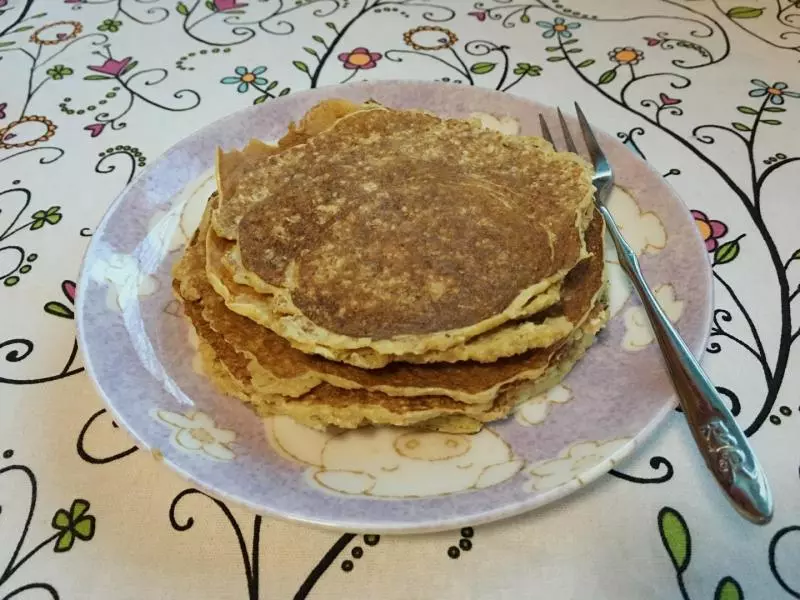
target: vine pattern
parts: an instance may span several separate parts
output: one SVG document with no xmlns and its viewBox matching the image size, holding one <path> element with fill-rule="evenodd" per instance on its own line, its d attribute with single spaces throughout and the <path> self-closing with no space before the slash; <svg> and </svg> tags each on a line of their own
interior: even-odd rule
<svg viewBox="0 0 800 600">
<path fill-rule="evenodd" d="M 547 47 L 549 63 L 564 63 L 581 79 L 605 98 L 639 117 L 646 126 L 670 136 L 714 171 L 744 205 L 770 257 L 780 287 L 781 331 L 777 355 L 768 360 L 760 330 L 726 278 L 723 266 L 733 261 L 756 237 L 742 234 L 717 246 L 712 252 L 715 279 L 724 289 L 736 307 L 735 312 L 719 308 L 714 314 L 714 326 L 709 352 L 723 352 L 727 343 L 741 347 L 759 364 L 764 374 L 767 391 L 759 412 L 747 429 L 748 435 L 755 435 L 770 414 L 782 385 L 790 350 L 800 331 L 794 331 L 788 306 L 800 293 L 800 283 L 793 290 L 786 275 L 795 260 L 800 260 L 800 249 L 786 257 L 778 254 L 776 241 L 769 238 L 761 207 L 762 191 L 767 179 L 779 169 L 800 159 L 777 152 L 761 162 L 766 168 L 758 169 L 755 150 L 758 130 L 781 125 L 777 114 L 786 110 L 775 98 L 791 98 L 791 90 L 753 78 L 750 97 L 762 99 L 755 105 L 743 104 L 736 109 L 746 117 L 726 124 L 712 123 L 698 126 L 692 133 L 694 144 L 683 138 L 671 128 L 672 119 L 684 116 L 683 100 L 676 92 L 692 86 L 692 80 L 680 73 L 643 73 L 638 61 L 622 60 L 596 78 L 589 75 L 598 62 L 596 58 L 578 57 L 583 51 L 574 35 L 580 27 L 564 30 L 556 29 L 559 25 L 617 21 L 663 21 L 691 23 L 696 27 L 687 37 L 660 30 L 643 38 L 646 45 L 645 52 L 631 47 L 614 48 L 609 51 L 611 61 L 622 52 L 634 50 L 644 58 L 648 49 L 682 54 L 670 63 L 682 71 L 704 68 L 724 60 L 731 50 L 728 35 L 718 19 L 700 13 L 689 6 L 680 6 L 690 14 L 685 17 L 646 15 L 609 19 L 572 10 L 557 1 L 514 4 L 509 0 L 495 0 L 496 7 L 480 1 L 469 14 L 480 22 L 498 22 L 506 29 L 533 24 L 546 39 L 555 39 L 556 45 Z M 350 7 L 349 0 L 307 0 L 290 5 L 282 1 L 268 2 L 270 11 L 266 16 L 248 19 L 247 3 L 234 0 L 199 0 L 187 4 L 179 1 L 175 9 L 185 34 L 204 45 L 224 49 L 247 42 L 260 32 L 272 35 L 289 35 L 295 31 L 295 26 L 284 18 L 288 15 L 310 6 L 314 17 L 329 18 Z M 159 23 L 170 17 L 169 10 L 150 6 L 145 12 L 150 18 L 133 16 L 132 11 L 150 0 L 80 0 L 72 8 L 77 11 L 96 5 L 108 5 L 116 11 L 100 24 L 100 32 L 81 36 L 68 34 L 63 42 L 69 45 L 90 37 L 106 62 L 91 70 L 110 79 L 103 105 L 114 97 L 106 94 L 120 92 L 131 103 L 118 113 L 99 111 L 94 123 L 86 127 L 92 138 L 100 134 L 107 124 L 112 130 L 126 126 L 123 120 L 136 100 L 167 111 L 190 110 L 199 104 L 200 96 L 192 90 L 180 90 L 172 96 L 178 100 L 187 98 L 196 104 L 187 108 L 160 105 L 117 82 L 127 76 L 150 75 L 145 85 L 154 85 L 166 80 L 167 70 L 155 69 L 134 72 L 136 64 L 131 57 L 120 60 L 113 59 L 107 41 L 125 18 L 143 25 Z M 485 85 L 484 75 L 497 76 L 492 87 L 507 92 L 527 77 L 538 76 L 543 68 L 532 63 L 510 62 L 509 46 L 479 39 L 468 42 L 460 50 L 455 40 L 444 48 L 416 47 L 404 39 L 410 50 L 400 48 L 368 53 L 374 62 L 383 59 L 396 62 L 416 56 L 443 66 L 455 76 L 440 79 Z M 295 68 L 309 76 L 309 87 L 316 87 L 326 66 L 336 57 L 346 70 L 349 61 L 357 67 L 343 73 L 350 79 L 372 67 L 356 64 L 360 48 L 340 53 L 346 33 L 366 14 L 392 8 L 425 8 L 422 18 L 427 22 L 441 23 L 452 19 L 455 13 L 447 7 L 420 2 L 364 0 L 354 16 L 343 22 L 325 21 L 325 27 L 332 33 L 312 36 L 313 43 L 302 50 L 313 58 L 294 62 Z M 19 47 L 20 34 L 34 29 L 25 22 L 44 17 L 46 13 L 30 15 L 32 2 L 28 0 L 19 16 L 0 32 L 0 52 L 24 50 L 32 61 L 31 80 L 28 84 L 28 97 L 16 120 L 30 116 L 27 111 L 31 101 L 44 84 L 50 85 L 74 74 L 76 68 L 67 64 L 52 64 L 52 57 L 42 59 L 49 45 L 36 43 L 39 49 L 30 52 Z M 683 577 L 691 557 L 691 539 L 685 520 L 676 510 L 666 506 L 658 516 L 659 534 L 675 569 L 679 588 L 683 598 L 688 598 Z M 751 165 L 751 184 L 749 188 L 739 185 L 701 148 L 715 146 L 718 135 L 737 136 L 743 145 Z M 211 499 L 227 518 L 239 541 L 249 597 L 257 597 L 260 517 L 254 517 L 253 539 L 249 550 L 238 524 L 229 509 L 219 501 Z M 128 183 L 146 160 L 132 146 L 117 146 L 100 153 L 95 172 L 105 175 L 127 165 Z M 356 534 L 344 534 L 336 541 L 304 583 L 296 597 L 305 598 L 318 579 L 354 541 Z M 105 414 L 102 408 L 92 414 L 80 432 L 77 447 L 82 460 L 95 464 L 108 464 L 132 454 L 136 447 L 108 456 L 94 456 L 83 446 L 86 433 Z M 789 595 L 800 598 L 800 592 L 791 588 L 779 568 L 776 556 L 783 540 L 798 531 L 798 525 L 782 528 L 774 535 L 769 547 L 769 563 L 776 580 Z M 634 483 L 664 483 L 673 477 L 674 469 L 667 457 L 655 456 L 648 462 L 657 475 L 649 478 L 611 471 L 617 477 Z M 1 148 L 0 162 L 31 152 L 48 151 L 38 162 L 43 165 L 52 163 L 65 153 L 60 147 L 42 145 L 51 135 L 20 151 L 17 147 Z M 45 313 L 60 318 L 73 319 L 74 283 L 64 280 L 61 290 L 67 301 L 49 301 L 44 308 Z M 6 362 L 21 362 L 33 352 L 33 343 L 28 340 L 14 339 L 0 343 Z M 723 18 L 741 27 L 747 20 L 769 15 L 760 9 L 725 11 L 714 1 Z M 170 508 L 170 522 L 176 531 L 186 531 L 192 527 L 193 518 L 180 522 L 174 514 L 182 498 L 203 492 L 188 488 L 174 499 Z M 743 598 L 742 588 L 732 577 L 723 577 L 716 588 L 715 598 Z M 794 12 L 797 2 L 778 2 L 777 20 L 788 28 L 796 27 Z M 214 21 L 227 25 L 233 40 L 210 39 L 201 26 Z M 650 98 L 632 99 L 639 83 L 664 81 L 663 91 Z M 617 136 L 641 154 L 637 139 L 646 134 L 643 127 L 637 126 Z M 725 329 L 739 317 L 745 321 L 751 340 L 736 336 Z M 742 409 L 738 397 L 732 390 L 720 386 L 718 390 L 730 400 L 732 412 L 737 416 Z M 78 349 L 74 346 L 66 367 L 55 380 L 83 371 L 72 366 Z M 22 586 L 7 597 L 38 587 L 58 597 L 49 584 L 32 583 Z M 713 49 L 702 40 L 718 36 L 724 43 L 721 51 Z M 264 100 L 274 97 L 273 91 L 252 86 L 247 89 L 258 91 Z M 34 79 L 38 68 L 44 65 L 44 60 L 51 63 L 44 78 Z M 54 378 L 19 381 L 0 378 L 0 383 L 40 383 Z M 61 110 L 68 115 L 79 113 L 66 98 Z M 554 15 L 555 20 L 543 23 L 535 21 L 541 13 Z M 417 32 L 448 33 L 432 26 L 422 26 Z M 345 559 L 341 564 L 342 571 L 349 572 L 353 567 L 353 560 Z M 84 114 L 98 110 L 99 101 L 82 109 Z M 378 536 L 364 536 L 365 545 L 377 544 Z M 473 537 L 471 528 L 465 528 L 460 543 Z M 31 515 L 35 504 L 35 478 L 30 474 L 33 489 Z M 91 228 L 83 228 L 80 236 L 91 236 Z M 680 170 L 670 169 L 664 176 L 679 175 Z M 40 121 L 50 134 L 51 121 Z M 97 135 L 89 126 L 101 124 Z M 0 586 L 8 580 L 9 576 L 0 576 Z M 16 553 L 6 570 L 15 566 Z M 351 557 L 355 557 L 357 545 L 351 549 Z M 663 0 L 667 4 L 679 6 L 677 2 Z M 0 140 L 7 136 L 8 124 Z M 0 17 L 6 9 L 0 4 Z M 472 57 L 480 59 L 469 66 Z M 27 523 L 20 544 L 24 543 Z M 783 267 L 783 280 L 778 266 Z"/>
<path fill-rule="evenodd" d="M 792 91 L 782 82 L 770 84 L 756 78 L 751 81 L 750 98 L 762 98 L 756 107 L 744 104 L 737 107 L 738 112 L 751 117 L 748 123 L 733 121 L 730 126 L 715 123 L 696 126 L 692 134 L 700 145 L 693 145 L 663 121 L 663 110 L 672 117 L 681 117 L 683 110 L 675 106 L 683 100 L 673 96 L 673 90 L 684 90 L 692 84 L 691 80 L 681 73 L 661 72 L 642 73 L 640 65 L 645 58 L 644 51 L 631 47 L 618 47 L 610 50 L 607 57 L 615 64 L 595 78 L 587 74 L 595 59 L 576 60 L 580 41 L 566 28 L 570 23 L 560 24 L 557 19 L 548 24 L 542 37 L 555 38 L 556 44 L 545 48 L 551 55 L 548 62 L 564 62 L 578 78 L 615 105 L 626 110 L 671 138 L 712 170 L 738 199 L 746 211 L 768 253 L 779 289 L 776 303 L 781 315 L 781 325 L 775 362 L 770 365 L 758 328 L 745 305 L 725 278 L 723 266 L 736 259 L 741 249 L 741 236 L 716 248 L 713 257 L 714 277 L 725 289 L 749 327 L 754 348 L 751 352 L 759 363 L 765 377 L 766 393 L 760 408 L 751 423 L 744 428 L 747 436 L 754 435 L 770 417 L 785 377 L 792 345 L 800 334 L 800 328 L 794 329 L 790 305 L 797 295 L 791 289 L 787 273 L 790 265 L 800 254 L 797 250 L 788 257 L 783 257 L 766 223 L 761 205 L 763 189 L 767 181 L 777 170 L 797 161 L 800 157 L 786 157 L 759 171 L 754 151 L 759 130 L 764 126 L 780 126 L 783 122 L 770 116 L 784 111 L 785 98 L 800 97 L 800 93 Z M 704 130 L 717 130 L 736 137 L 745 149 L 750 168 L 749 190 L 740 185 L 710 156 L 701 149 L 701 145 L 714 145 L 716 138 Z M 645 98 L 635 105 L 632 94 L 644 82 L 653 83 L 664 82 L 658 100 Z M 730 314 L 717 312 L 715 323 L 716 335 L 725 335 L 724 323 L 729 321 Z M 727 337 L 743 346 L 746 342 Z M 705 25 L 713 32 L 715 27 Z M 634 139 L 632 133 L 626 141 Z"/>
<path fill-rule="evenodd" d="M 23 485 L 17 484 L 14 490 L 23 490 L 26 484 L 29 491 L 28 509 L 18 536 L 13 544 L 13 552 L 4 567 L 0 562 L 0 593 L 4 593 L 4 588 L 11 588 L 2 598 L 10 599 L 31 590 L 40 590 L 45 592 L 54 600 L 59 600 L 59 595 L 54 586 L 47 582 L 35 581 L 22 584 L 13 584 L 13 577 L 21 567 L 39 555 L 50 545 L 55 553 L 59 554 L 71 551 L 77 542 L 88 542 L 94 537 L 96 522 L 95 516 L 89 513 L 90 503 L 84 499 L 76 498 L 68 509 L 60 508 L 52 515 L 51 526 L 55 531 L 33 546 L 26 550 L 28 535 L 36 513 L 38 494 L 38 485 L 36 476 L 28 466 L 20 464 L 10 464 L 0 468 L 0 479 L 4 480 L 17 475 L 22 477 Z M 2 462 L 8 461 L 14 457 L 14 450 L 7 449 L 2 452 Z M 0 506 L 0 515 L 2 515 L 2 506 Z"/>
</svg>

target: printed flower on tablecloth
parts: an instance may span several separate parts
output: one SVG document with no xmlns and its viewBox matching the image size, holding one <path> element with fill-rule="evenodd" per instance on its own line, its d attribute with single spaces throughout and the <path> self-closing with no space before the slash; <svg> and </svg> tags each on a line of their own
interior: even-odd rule
<svg viewBox="0 0 800 600">
<path fill-rule="evenodd" d="M 800 98 L 800 93 L 788 90 L 788 84 L 780 81 L 774 83 L 770 86 L 765 81 L 758 79 L 752 79 L 751 82 L 757 87 L 749 92 L 749 96 L 754 97 L 762 97 L 769 94 L 769 101 L 775 105 L 780 105 L 784 103 L 784 96 L 794 98 Z"/>
<path fill-rule="evenodd" d="M 7 103 L 3 102 L 4 103 L 0 103 L 0 119 L 5 119 L 6 117 L 6 113 Z"/>
<path fill-rule="evenodd" d="M 121 60 L 118 60 L 111 58 L 106 59 L 102 65 L 96 66 L 87 66 L 88 69 L 99 73 L 113 77 L 117 77 L 125 73 L 129 69 L 133 67 L 131 63 L 132 57 L 127 57 Z"/>
<path fill-rule="evenodd" d="M 567 23 L 563 17 L 556 17 L 553 22 L 545 21 L 537 21 L 536 25 L 544 29 L 545 29 L 541 37 L 548 39 L 558 35 L 566 40 L 572 37 L 571 31 L 580 27 L 580 23 L 575 22 Z"/>
<path fill-rule="evenodd" d="M 268 84 L 267 80 L 259 76 L 268 69 L 264 66 L 259 66 L 250 71 L 245 66 L 237 66 L 235 69 L 236 76 L 226 76 L 219 81 L 224 84 L 238 84 L 237 91 L 244 94 L 249 89 L 250 85 L 259 86 L 264 86 Z"/>
<path fill-rule="evenodd" d="M 692 210 L 691 213 L 695 220 L 696 225 L 705 242 L 706 248 L 708 252 L 713 252 L 719 247 L 719 239 L 728 233 L 728 227 L 721 221 L 709 219 L 704 212 L 697 210 Z"/>
<path fill-rule="evenodd" d="M 582 473 L 599 465 L 628 442 L 627 438 L 605 441 L 589 441 L 577 443 L 560 453 L 558 458 L 541 462 L 526 468 L 524 472 L 532 478 L 526 485 L 527 491 L 546 491 L 575 480 L 582 484 L 585 483 L 579 478 Z"/>
<path fill-rule="evenodd" d="M 49 314 L 55 316 L 68 319 L 74 319 L 74 310 L 60 301 L 49 301 L 44 306 L 44 311 Z M 64 280 L 61 285 L 62 292 L 70 304 L 74 306 L 76 290 L 76 285 L 74 281 L 68 280 Z"/>
<path fill-rule="evenodd" d="M 48 223 L 52 225 L 56 224 L 61 220 L 62 216 L 60 212 L 60 206 L 52 206 L 45 211 L 41 210 L 36 211 L 32 216 L 33 221 L 30 228 L 32 230 L 36 230 L 41 228 Z"/>
<path fill-rule="evenodd" d="M 0 130 L 0 149 L 6 149 L 22 147 L 31 147 L 37 144 L 48 140 L 54 136 L 57 128 L 55 124 L 46 117 L 38 115 L 27 115 L 17 120 L 10 123 L 4 128 Z"/>
<path fill-rule="evenodd" d="M 52 527 L 59 531 L 54 548 L 54 552 L 65 552 L 71 549 L 76 538 L 85 541 L 91 540 L 95 530 L 95 516 L 87 514 L 91 503 L 82 499 L 75 499 L 69 510 L 63 509 L 57 510 L 52 520 Z"/>
<path fill-rule="evenodd" d="M 34 31 L 28 40 L 39 45 L 56 45 L 76 38 L 82 32 L 83 28 L 82 24 L 76 21 L 67 20 L 63 21 L 59 21 L 48 24 Z"/>
<path fill-rule="evenodd" d="M 518 62 L 513 70 L 513 74 L 520 76 L 528 76 L 532 77 L 540 75 L 542 70 L 541 66 L 528 63 L 524 62 Z"/>
<path fill-rule="evenodd" d="M 487 15 L 486 11 L 480 10 L 478 11 L 473 11 L 468 13 L 468 16 L 472 16 L 475 17 L 478 21 L 482 22 L 486 20 L 487 16 Z"/>
<path fill-rule="evenodd" d="M 101 24 L 97 26 L 98 31 L 114 33 L 118 32 L 120 28 L 123 24 L 123 22 L 119 20 L 109 19 L 104 19 Z"/>
<path fill-rule="evenodd" d="M 377 66 L 377 61 L 382 59 L 382 53 L 371 52 L 366 48 L 362 47 L 358 47 L 349 52 L 338 54 L 338 60 L 342 61 L 344 69 L 353 69 L 357 70 L 364 69 L 371 69 Z"/>
<path fill-rule="evenodd" d="M 73 74 L 73 69 L 64 65 L 60 64 L 52 67 L 45 72 L 51 79 L 56 80 L 61 80 L 68 76 Z"/>
<path fill-rule="evenodd" d="M 408 31 L 403 34 L 404 43 L 415 50 L 420 51 L 434 51 L 448 49 L 455 45 L 458 40 L 458 38 L 454 32 L 444 27 L 425 25 L 419 26 Z M 446 37 L 436 37 L 434 44 L 424 44 L 417 41 L 418 34 L 432 34 L 442 33 Z"/>
<path fill-rule="evenodd" d="M 626 47 L 617 47 L 608 53 L 609 59 L 613 62 L 615 62 L 620 65 L 635 65 L 645 58 L 643 52 L 627 45 Z"/>
<path fill-rule="evenodd" d="M 176 446 L 185 451 L 201 454 L 220 461 L 229 461 L 235 458 L 235 453 L 231 450 L 230 445 L 237 437 L 234 431 L 218 428 L 212 418 L 201 412 L 189 412 L 184 415 L 164 410 L 159 410 L 154 412 L 156 418 L 170 427 L 174 430 L 171 440 Z"/>
<path fill-rule="evenodd" d="M 222 12 L 235 9 L 247 7 L 247 3 L 240 3 L 235 0 L 214 0 L 208 3 L 209 7 L 218 12 Z"/>
</svg>

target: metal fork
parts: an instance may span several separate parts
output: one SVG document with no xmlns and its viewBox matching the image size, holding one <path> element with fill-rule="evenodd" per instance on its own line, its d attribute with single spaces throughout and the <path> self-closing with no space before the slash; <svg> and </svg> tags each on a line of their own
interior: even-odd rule
<svg viewBox="0 0 800 600">
<path fill-rule="evenodd" d="M 612 169 L 600 147 L 579 105 L 575 103 L 576 112 L 586 146 L 594 168 L 593 184 L 595 189 L 594 202 L 598 211 L 602 216 L 616 248 L 621 266 L 628 276 L 641 299 L 660 347 L 691 431 L 700 452 L 719 485 L 738 512 L 744 517 L 757 524 L 766 524 L 771 520 L 773 512 L 772 494 L 764 473 L 745 436 L 711 382 L 659 305 L 643 275 L 636 254 L 625 240 L 605 204 L 613 187 L 614 177 Z M 558 108 L 558 116 L 567 148 L 570 152 L 579 153 L 563 115 Z M 553 145 L 553 139 L 544 116 L 540 113 L 539 120 L 543 137 Z"/>
</svg>

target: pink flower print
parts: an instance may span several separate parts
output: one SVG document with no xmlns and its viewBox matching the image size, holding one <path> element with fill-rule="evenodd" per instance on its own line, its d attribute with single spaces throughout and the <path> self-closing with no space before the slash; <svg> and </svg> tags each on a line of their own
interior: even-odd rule
<svg viewBox="0 0 800 600">
<path fill-rule="evenodd" d="M 247 4 L 243 3 L 239 3 L 235 0 L 213 0 L 213 4 L 215 9 L 219 12 L 240 8 L 247 6 Z"/>
<path fill-rule="evenodd" d="M 713 252 L 719 247 L 719 238 L 723 237 L 728 231 L 728 227 L 721 221 L 709 219 L 706 214 L 698 210 L 692 210 L 691 213 L 695 220 L 696 225 L 705 242 L 706 248 L 708 252 Z"/>
<path fill-rule="evenodd" d="M 84 129 L 90 132 L 92 138 L 96 137 L 100 135 L 104 129 L 105 125 L 104 123 L 94 123 L 84 127 Z"/>
<path fill-rule="evenodd" d="M 111 58 L 107 59 L 101 66 L 89 66 L 87 68 L 96 72 L 116 77 L 122 74 L 132 59 L 132 57 L 128 57 L 119 61 Z"/>
<path fill-rule="evenodd" d="M 478 21 L 483 22 L 487 17 L 487 13 L 484 11 L 473 11 L 468 13 L 468 16 L 472 16 L 476 18 Z"/>
<path fill-rule="evenodd" d="M 62 282 L 62 290 L 65 296 L 70 302 L 70 303 L 74 304 L 76 292 L 76 283 L 70 280 L 66 280 Z"/>
<path fill-rule="evenodd" d="M 377 66 L 377 61 L 382 59 L 382 53 L 371 52 L 366 48 L 362 47 L 358 47 L 349 52 L 339 54 L 338 59 L 345 64 L 342 66 L 347 69 L 370 69 Z"/>
<path fill-rule="evenodd" d="M 662 92 L 659 96 L 663 106 L 670 106 L 679 104 L 683 101 L 681 99 L 673 98 Z"/>
</svg>

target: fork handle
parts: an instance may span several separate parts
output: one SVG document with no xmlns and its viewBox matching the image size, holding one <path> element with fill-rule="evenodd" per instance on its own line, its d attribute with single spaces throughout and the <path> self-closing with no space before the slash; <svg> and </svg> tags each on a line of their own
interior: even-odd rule
<svg viewBox="0 0 800 600">
<path fill-rule="evenodd" d="M 620 263 L 640 297 L 661 350 L 684 413 L 697 446 L 709 469 L 737 511 L 744 517 L 757 524 L 766 524 L 771 520 L 773 512 L 772 494 L 763 471 L 745 436 L 713 385 L 656 300 L 642 273 L 636 254 L 625 240 L 606 207 L 598 206 L 616 248 Z"/>
</svg>

